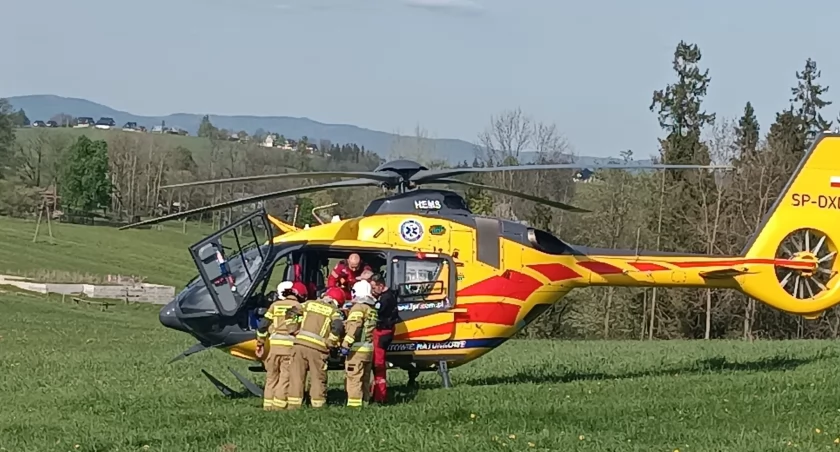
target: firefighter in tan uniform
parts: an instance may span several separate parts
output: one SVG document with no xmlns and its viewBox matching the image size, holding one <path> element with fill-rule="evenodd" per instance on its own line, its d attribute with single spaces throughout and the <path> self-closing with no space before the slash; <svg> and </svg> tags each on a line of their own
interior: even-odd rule
<svg viewBox="0 0 840 452">
<path fill-rule="evenodd" d="M 301 303 L 306 297 L 306 288 L 303 284 L 286 281 L 278 284 L 278 292 L 283 297 L 273 302 L 267 310 L 258 327 L 256 356 L 261 359 L 264 357 L 264 366 L 266 370 L 266 378 L 263 401 L 263 410 L 281 410 L 286 408 L 289 389 L 289 381 L 294 334 L 298 328 L 294 318 L 287 319 L 286 311 L 291 308 L 300 308 Z M 269 346 L 267 354 L 264 347 L 267 337 Z"/>
<path fill-rule="evenodd" d="M 338 342 L 343 334 L 343 323 L 339 309 L 340 301 L 332 298 L 328 292 L 322 299 L 310 300 L 303 303 L 299 310 L 293 309 L 287 311 L 287 317 L 299 317 L 299 328 L 295 338 L 292 353 L 290 380 L 290 392 L 287 401 L 287 409 L 296 409 L 301 407 L 303 401 L 305 381 L 308 373 L 310 377 L 310 401 L 313 408 L 323 407 L 326 403 L 326 392 L 328 360 L 330 349 L 338 346 Z"/>
<path fill-rule="evenodd" d="M 345 358 L 347 402 L 347 407 L 361 407 L 369 398 L 373 347 L 372 338 L 377 319 L 377 311 L 374 307 L 376 302 L 371 293 L 370 284 L 366 281 L 359 281 L 353 287 L 354 303 L 349 311 L 345 325 L 345 336 L 341 346 L 340 352 Z"/>
</svg>

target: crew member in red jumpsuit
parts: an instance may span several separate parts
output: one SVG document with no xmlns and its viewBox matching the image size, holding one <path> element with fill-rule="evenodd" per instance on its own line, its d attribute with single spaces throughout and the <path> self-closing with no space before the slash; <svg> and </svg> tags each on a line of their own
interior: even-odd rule
<svg viewBox="0 0 840 452">
<path fill-rule="evenodd" d="M 354 253 L 349 256 L 347 260 L 343 260 L 338 263 L 331 272 L 328 278 L 327 287 L 340 287 L 346 293 L 346 299 L 351 299 L 352 295 L 351 290 L 353 286 L 360 278 L 365 271 L 373 271 L 369 265 L 362 263 L 359 255 Z"/>
<path fill-rule="evenodd" d="M 310 281 L 309 283 L 304 283 L 303 278 L 301 264 L 297 263 L 293 265 L 294 271 L 294 276 L 293 281 L 298 282 L 302 284 L 306 287 L 308 294 L 314 295 L 317 291 L 317 287 L 314 281 Z"/>
<path fill-rule="evenodd" d="M 372 294 L 377 298 L 376 308 L 378 312 L 378 320 L 373 333 L 373 343 L 374 347 L 373 366 L 374 381 L 372 389 L 372 401 L 378 403 L 385 403 L 387 399 L 387 385 L 386 372 L 387 368 L 386 357 L 386 352 L 393 339 L 395 325 L 399 321 L 396 295 L 388 288 L 383 275 L 376 274 L 371 277 L 370 281 Z"/>
</svg>

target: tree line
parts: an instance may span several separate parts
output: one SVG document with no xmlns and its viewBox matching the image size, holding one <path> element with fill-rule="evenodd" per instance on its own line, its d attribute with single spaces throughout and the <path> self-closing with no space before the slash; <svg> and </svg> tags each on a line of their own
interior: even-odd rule
<svg viewBox="0 0 840 452">
<path fill-rule="evenodd" d="M 653 172 L 613 170 L 596 171 L 596 183 L 574 184 L 571 170 L 473 175 L 469 180 L 569 203 L 593 210 L 588 214 L 570 213 L 472 188 L 463 191 L 474 213 L 524 221 L 572 243 L 600 247 L 729 255 L 740 253 L 817 135 L 833 126 L 822 111 L 831 105 L 816 62 L 808 58 L 801 71 L 796 71 L 788 108 L 776 113 L 774 122 L 764 130 L 747 98 L 740 118 L 725 118 L 705 109 L 703 102 L 712 81 L 709 69 L 702 66 L 702 53 L 697 45 L 681 41 L 676 47 L 672 62 L 675 81 L 652 93 L 649 108 L 662 130 L 655 162 L 671 164 L 731 164 L 736 170 L 723 172 L 691 170 Z M 207 145 L 200 151 L 185 148 L 157 135 L 121 133 L 111 135 L 103 142 L 71 140 L 69 136 L 43 132 L 15 142 L 9 105 L 0 102 L 0 163 L 0 214 L 32 215 L 37 207 L 33 194 L 40 188 L 57 184 L 64 203 L 128 219 L 203 206 L 253 194 L 324 182 L 328 180 L 263 181 L 162 191 L 161 186 L 188 181 L 274 173 L 283 171 L 372 170 L 384 160 L 374 153 L 352 144 L 332 145 L 312 156 L 226 140 L 206 117 L 199 134 Z M 780 312 L 732 291 L 683 289 L 592 288 L 574 291 L 520 334 L 527 337 L 631 339 L 722 338 L 836 338 L 840 333 L 840 310 L 833 309 L 814 322 Z M 574 150 L 556 124 L 540 122 L 518 108 L 491 117 L 486 129 L 478 135 L 475 157 L 460 166 L 524 165 L 526 151 L 529 163 L 561 163 L 574 161 Z M 299 206 L 298 225 L 317 221 L 311 215 L 311 207 L 337 203 L 326 215 L 356 216 L 382 191 L 374 188 L 318 192 L 313 195 L 266 201 L 267 210 L 290 221 L 295 206 Z M 413 137 L 400 137 L 389 150 L 376 150 L 393 158 L 412 158 L 431 167 L 443 167 L 445 162 L 431 160 L 433 143 L 419 125 Z M 217 225 L 239 214 L 238 209 L 200 217 Z M 80 176 L 95 171 L 109 183 L 84 185 L 92 179 Z M 632 161 L 637 156 L 627 149 L 616 160 Z M 64 164 L 85 157 L 97 165 Z"/>
</svg>

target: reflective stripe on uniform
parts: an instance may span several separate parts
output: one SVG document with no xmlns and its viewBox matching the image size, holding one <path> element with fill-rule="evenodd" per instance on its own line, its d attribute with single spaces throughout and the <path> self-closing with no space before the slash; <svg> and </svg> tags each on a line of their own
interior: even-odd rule
<svg viewBox="0 0 840 452">
<path fill-rule="evenodd" d="M 321 347 L 327 348 L 327 346 L 323 339 L 319 336 L 315 334 L 305 331 L 300 331 L 295 339 L 307 342 L 317 345 Z"/>
<path fill-rule="evenodd" d="M 257 331 L 256 337 L 257 336 L 259 338 L 264 338 L 268 336 L 268 332 L 260 333 L 262 332 Z"/>
<path fill-rule="evenodd" d="M 294 342 L 294 337 L 290 335 L 279 334 L 275 333 L 270 335 L 269 342 L 272 345 L 290 346 L 289 347 L 293 346 Z"/>
<path fill-rule="evenodd" d="M 360 321 L 364 318 L 364 314 L 360 311 L 355 311 L 349 314 L 347 321 Z"/>
<path fill-rule="evenodd" d="M 360 342 L 362 343 L 357 343 L 352 345 L 350 349 L 352 350 L 350 351 L 367 352 L 372 352 L 373 350 L 373 343 L 371 342 Z"/>
<path fill-rule="evenodd" d="M 326 400 L 312 399 L 311 400 L 311 406 L 314 408 L 318 408 L 322 407 L 326 404 Z"/>
<path fill-rule="evenodd" d="M 295 405 L 297 406 L 302 405 L 302 400 L 301 398 L 293 397 L 288 397 L 287 400 L 287 404 L 290 405 Z"/>
<path fill-rule="evenodd" d="M 274 399 L 273 400 L 273 406 L 279 408 L 286 408 L 288 402 L 284 399 L 280 399 L 276 398 Z"/>
<path fill-rule="evenodd" d="M 337 313 L 335 309 L 322 303 L 307 303 L 305 309 L 307 312 L 311 312 L 322 315 L 327 318 L 333 317 Z"/>
<path fill-rule="evenodd" d="M 348 398 L 347 402 L 347 406 L 350 407 L 362 407 L 363 403 L 363 399 L 358 399 Z"/>
</svg>

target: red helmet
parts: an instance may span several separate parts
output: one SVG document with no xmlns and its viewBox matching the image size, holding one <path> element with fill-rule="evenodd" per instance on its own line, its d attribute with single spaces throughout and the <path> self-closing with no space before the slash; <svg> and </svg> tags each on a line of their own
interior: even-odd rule
<svg viewBox="0 0 840 452">
<path fill-rule="evenodd" d="M 298 297 L 304 300 L 308 298 L 308 294 L 307 287 L 301 282 L 294 282 L 291 289 Z"/>
<path fill-rule="evenodd" d="M 331 287 L 326 290 L 324 294 L 324 298 L 328 297 L 334 300 L 339 306 L 343 304 L 346 300 L 346 296 L 345 291 L 338 287 Z"/>
</svg>

